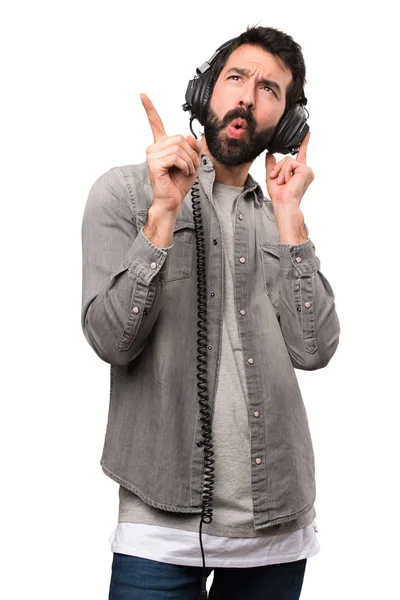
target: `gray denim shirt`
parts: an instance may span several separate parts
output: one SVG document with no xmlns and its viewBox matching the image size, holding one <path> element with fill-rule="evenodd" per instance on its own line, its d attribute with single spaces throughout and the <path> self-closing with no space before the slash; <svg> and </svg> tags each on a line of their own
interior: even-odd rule
<svg viewBox="0 0 400 600">
<path fill-rule="evenodd" d="M 185 198 L 176 221 L 173 246 L 167 250 L 155 247 L 142 233 L 153 197 L 146 163 L 110 169 L 95 182 L 89 193 L 82 224 L 83 275 L 82 298 L 82 328 L 87 341 L 100 358 L 110 364 L 110 405 L 101 465 L 106 474 L 155 508 L 182 513 L 201 513 L 204 456 L 198 398 L 196 373 L 197 307 L 196 246 L 190 192 Z M 312 370 L 326 367 L 338 346 L 340 328 L 331 286 L 323 274 L 311 239 L 298 245 L 280 244 L 271 201 L 265 198 L 259 185 L 249 176 L 237 203 L 234 234 L 235 250 L 235 299 L 240 337 L 245 359 L 251 446 L 251 477 L 255 529 L 293 520 L 310 511 L 315 501 L 315 465 L 308 420 L 294 368 Z M 223 261 L 220 224 L 210 200 L 215 173 L 211 160 L 203 154 L 198 176 L 205 237 L 208 309 L 208 371 L 210 406 L 212 412 L 219 365 L 223 308 Z"/>
</svg>

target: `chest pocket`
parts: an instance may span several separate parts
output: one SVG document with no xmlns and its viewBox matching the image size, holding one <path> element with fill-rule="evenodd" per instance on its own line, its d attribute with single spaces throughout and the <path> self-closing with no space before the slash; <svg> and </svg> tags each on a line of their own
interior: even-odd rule
<svg viewBox="0 0 400 600">
<path fill-rule="evenodd" d="M 265 290 L 275 308 L 279 310 L 280 302 L 280 262 L 278 246 L 267 242 L 260 243 L 264 283 Z"/>
<path fill-rule="evenodd" d="M 174 244 L 172 248 L 168 250 L 168 255 L 162 268 L 159 273 L 160 281 L 169 282 L 191 277 L 193 265 L 195 260 L 195 235 L 194 222 L 182 220 L 177 220 L 174 231 Z"/>
</svg>

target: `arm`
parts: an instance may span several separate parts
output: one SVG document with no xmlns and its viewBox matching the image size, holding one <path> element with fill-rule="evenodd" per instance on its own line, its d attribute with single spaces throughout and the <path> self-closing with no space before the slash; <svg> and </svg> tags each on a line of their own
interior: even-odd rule
<svg viewBox="0 0 400 600">
<path fill-rule="evenodd" d="M 154 325 L 162 305 L 162 293 L 156 277 L 166 258 L 167 251 L 152 244 L 141 231 L 136 230 L 135 210 L 131 202 L 123 177 L 117 169 L 111 169 L 97 180 L 90 190 L 83 217 L 82 228 L 82 302 L 81 325 L 87 341 L 99 357 L 106 362 L 115 365 L 126 365 L 141 352 Z"/>
<path fill-rule="evenodd" d="M 299 149 L 297 160 L 287 156 L 277 164 L 273 155 L 266 154 L 267 187 L 271 197 L 280 240 L 279 248 L 280 258 L 280 323 L 283 336 L 294 367 L 306 370 L 315 370 L 326 366 L 336 350 L 339 340 L 340 327 L 335 308 L 333 291 L 329 283 L 320 271 L 320 262 L 315 253 L 315 248 L 309 237 L 300 206 L 303 195 L 314 178 L 313 171 L 306 165 L 306 153 L 310 135 L 309 131 Z"/>
<path fill-rule="evenodd" d="M 134 198 L 129 194 L 123 177 L 117 169 L 111 169 L 97 180 L 90 191 L 83 218 L 82 231 L 83 271 L 82 300 L 82 329 L 88 342 L 101 359 L 111 364 L 123 366 L 128 365 L 143 349 L 155 323 L 162 305 L 162 291 L 156 276 L 165 262 L 167 251 L 163 244 L 172 244 L 174 226 L 181 203 L 196 178 L 201 144 L 191 136 L 177 136 L 167 137 L 161 119 L 149 98 L 144 93 L 141 97 L 153 133 L 154 144 L 147 148 L 146 155 L 153 195 L 153 200 L 144 230 L 137 231 Z"/>
</svg>

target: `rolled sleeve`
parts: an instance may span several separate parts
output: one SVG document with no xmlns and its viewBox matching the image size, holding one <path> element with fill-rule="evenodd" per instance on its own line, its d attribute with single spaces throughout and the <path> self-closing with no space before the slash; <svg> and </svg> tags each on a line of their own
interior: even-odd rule
<svg viewBox="0 0 400 600">
<path fill-rule="evenodd" d="M 161 269 L 167 257 L 169 249 L 173 247 L 173 244 L 166 248 L 159 248 L 153 244 L 145 235 L 142 228 L 134 244 L 128 252 L 125 261 L 126 266 L 135 276 L 139 278 L 148 286 Z"/>
<path fill-rule="evenodd" d="M 335 352 L 339 341 L 340 326 L 335 307 L 335 297 L 332 289 L 327 279 L 320 271 L 320 261 L 315 252 L 315 246 L 309 237 L 305 242 L 298 244 L 278 244 L 280 258 L 280 320 L 281 328 L 293 365 L 298 368 L 308 370 L 318 369 L 326 366 Z"/>
<path fill-rule="evenodd" d="M 320 264 L 319 260 L 315 254 L 315 246 L 309 237 L 305 242 L 298 244 L 278 244 L 281 268 L 291 274 L 295 277 L 314 273 L 319 270 Z"/>
</svg>

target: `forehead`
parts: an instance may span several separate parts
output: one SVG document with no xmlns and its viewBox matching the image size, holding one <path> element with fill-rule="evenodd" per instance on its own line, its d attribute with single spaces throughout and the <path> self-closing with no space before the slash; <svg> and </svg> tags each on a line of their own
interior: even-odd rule
<svg viewBox="0 0 400 600">
<path fill-rule="evenodd" d="M 250 71 L 250 76 L 255 75 L 260 78 L 268 79 L 272 79 L 278 82 L 285 90 L 292 80 L 292 75 L 290 69 L 286 67 L 282 61 L 277 57 L 257 46 L 245 44 L 233 51 L 229 56 L 222 70 L 221 74 L 234 67 L 244 68 Z"/>
</svg>

